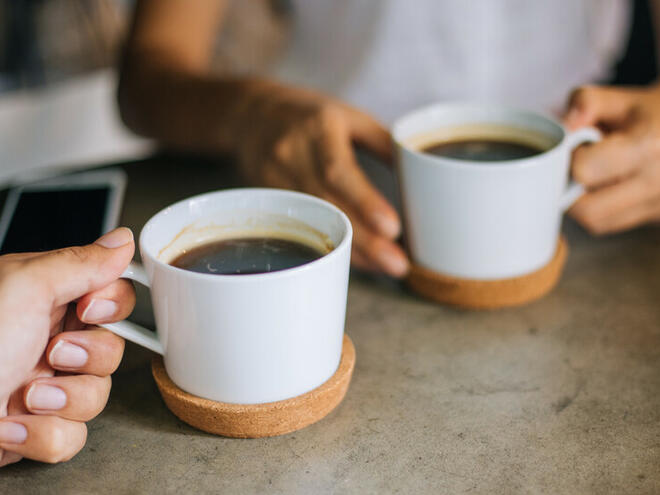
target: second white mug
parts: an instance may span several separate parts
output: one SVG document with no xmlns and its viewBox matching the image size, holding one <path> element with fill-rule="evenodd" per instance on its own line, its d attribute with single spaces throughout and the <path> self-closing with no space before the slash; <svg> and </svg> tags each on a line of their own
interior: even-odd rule
<svg viewBox="0 0 660 495">
<path fill-rule="evenodd" d="M 570 134 L 557 121 L 536 113 L 502 106 L 476 103 L 441 103 L 421 109 L 399 119 L 393 127 L 393 137 L 398 151 L 398 171 L 406 228 L 407 241 L 413 262 L 423 267 L 443 274 L 467 279 L 490 280 L 510 278 L 533 272 L 548 263 L 556 251 L 562 215 L 583 192 L 581 186 L 569 182 L 570 153 L 580 144 L 600 140 L 600 134 L 595 128 L 585 128 Z M 527 158 L 492 163 L 434 156 L 420 151 L 422 147 L 444 136 L 453 129 L 484 126 L 502 126 L 547 137 L 550 144 L 545 151 Z"/>
</svg>

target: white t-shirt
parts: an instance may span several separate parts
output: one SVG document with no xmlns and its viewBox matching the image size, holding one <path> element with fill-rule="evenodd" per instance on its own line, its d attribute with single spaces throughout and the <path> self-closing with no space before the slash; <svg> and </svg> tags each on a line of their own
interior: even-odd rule
<svg viewBox="0 0 660 495">
<path fill-rule="evenodd" d="M 629 0 L 292 0 L 294 9 L 292 42 L 271 74 L 284 81 L 325 91 L 366 110 L 387 123 L 409 110 L 435 101 L 448 100 L 486 100 L 554 112 L 560 111 L 571 89 L 579 85 L 606 79 L 615 61 L 622 53 L 627 38 L 631 12 Z"/>
</svg>

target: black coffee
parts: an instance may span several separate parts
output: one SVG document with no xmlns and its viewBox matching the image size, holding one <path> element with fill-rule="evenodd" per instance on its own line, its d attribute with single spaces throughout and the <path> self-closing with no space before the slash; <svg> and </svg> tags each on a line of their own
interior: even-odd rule
<svg viewBox="0 0 660 495">
<path fill-rule="evenodd" d="M 197 246 L 183 253 L 169 263 L 173 266 L 195 272 L 203 273 L 229 275 L 240 275 L 273 272 L 303 265 L 322 257 L 325 253 L 305 244 L 294 241 L 275 238 L 257 237 L 253 238 L 244 238 L 220 240 Z"/>
<path fill-rule="evenodd" d="M 539 154 L 545 151 L 545 149 L 527 144 L 513 141 L 486 139 L 463 139 L 458 140 L 442 142 L 429 145 L 421 149 L 422 152 L 438 156 L 463 160 L 478 161 L 504 161 L 520 159 L 531 157 Z"/>
</svg>

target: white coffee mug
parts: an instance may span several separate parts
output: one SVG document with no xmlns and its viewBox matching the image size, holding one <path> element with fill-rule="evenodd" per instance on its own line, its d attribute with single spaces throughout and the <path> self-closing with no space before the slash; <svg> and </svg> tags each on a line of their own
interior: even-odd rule
<svg viewBox="0 0 660 495">
<path fill-rule="evenodd" d="M 412 112 L 394 123 L 392 135 L 397 147 L 399 183 L 406 227 L 406 239 L 413 262 L 427 269 L 459 278 L 486 280 L 510 278 L 533 272 L 548 263 L 556 250 L 562 215 L 583 193 L 581 185 L 568 182 L 571 152 L 580 144 L 600 140 L 600 132 L 593 128 L 585 128 L 569 134 L 557 121 L 533 112 L 500 106 L 477 103 L 440 103 Z M 546 151 L 528 158 L 496 162 L 469 161 L 431 155 L 420 151 L 424 146 L 453 138 L 469 138 L 472 131 L 482 133 L 489 128 L 495 138 L 497 132 L 514 132 L 531 141 L 536 140 Z"/>
<path fill-rule="evenodd" d="M 320 199 L 301 193 L 271 189 L 235 189 L 204 194 L 181 201 L 163 210 L 150 219 L 141 232 L 139 245 L 144 267 L 132 264 L 123 276 L 150 287 L 157 334 L 128 321 L 103 326 L 127 339 L 163 355 L 168 376 L 182 389 L 197 396 L 223 402 L 244 404 L 263 403 L 286 399 L 308 392 L 325 382 L 335 373 L 341 357 L 351 249 L 352 230 L 349 220 L 339 209 Z M 272 235 L 302 240 L 310 245 L 331 243 L 335 247 L 322 257 L 305 265 L 270 273 L 243 275 L 218 275 L 189 271 L 167 264 L 184 249 L 213 240 L 254 235 Z"/>
</svg>

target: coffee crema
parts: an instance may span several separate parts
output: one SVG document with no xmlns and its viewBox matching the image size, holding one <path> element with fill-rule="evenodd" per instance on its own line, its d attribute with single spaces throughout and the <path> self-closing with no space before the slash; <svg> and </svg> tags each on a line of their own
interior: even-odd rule
<svg viewBox="0 0 660 495">
<path fill-rule="evenodd" d="M 242 275 L 266 273 L 284 270 L 303 265 L 320 258 L 326 254 L 314 247 L 297 241 L 273 237 L 243 237 L 239 238 L 216 240 L 199 245 L 183 252 L 171 261 L 170 265 L 192 272 L 222 275 Z"/>
</svg>

